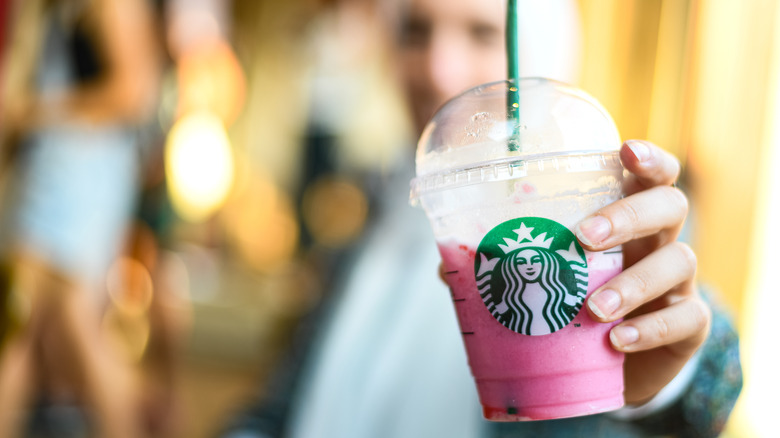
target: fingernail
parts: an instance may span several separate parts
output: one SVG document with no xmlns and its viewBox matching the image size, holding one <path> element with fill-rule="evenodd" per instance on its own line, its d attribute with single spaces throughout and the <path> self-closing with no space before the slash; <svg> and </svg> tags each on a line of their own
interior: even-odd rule
<svg viewBox="0 0 780 438">
<path fill-rule="evenodd" d="M 628 346 L 634 343 L 639 339 L 639 335 L 638 331 L 635 327 L 631 326 L 617 326 L 611 330 L 610 335 L 610 339 L 613 345 L 619 348 L 623 348 Z"/>
<path fill-rule="evenodd" d="M 635 156 L 640 163 L 647 161 L 650 157 L 650 150 L 646 144 L 640 141 L 632 140 L 627 140 L 626 144 Z"/>
<path fill-rule="evenodd" d="M 575 229 L 575 234 L 581 242 L 589 246 L 592 246 L 601 242 L 609 236 L 611 232 L 611 223 L 605 218 L 601 216 L 593 216 L 584 220 L 577 225 Z"/>
<path fill-rule="evenodd" d="M 603 319 L 608 317 L 620 307 L 621 303 L 621 296 L 616 291 L 609 289 L 605 289 L 591 296 L 588 300 L 588 306 L 594 314 Z"/>
</svg>

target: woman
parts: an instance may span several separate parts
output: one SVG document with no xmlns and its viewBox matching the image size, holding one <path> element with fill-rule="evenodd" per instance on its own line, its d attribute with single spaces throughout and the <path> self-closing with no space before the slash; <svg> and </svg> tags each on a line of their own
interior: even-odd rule
<svg viewBox="0 0 780 438">
<path fill-rule="evenodd" d="M 564 327 L 575 317 L 583 302 L 567 291 L 566 284 L 575 284 L 574 274 L 560 255 L 544 248 L 528 248 L 510 253 L 500 264 L 500 278 L 503 285 L 502 302 L 495 307 L 494 316 L 503 324 L 515 332 L 531 335 L 550 334 Z"/>
<path fill-rule="evenodd" d="M 8 335 L 0 359 L 0 436 L 17 436 L 24 417 L 24 409 L 38 395 L 56 403 L 76 403 L 88 406 L 99 437 L 132 437 L 140 435 L 130 405 L 131 378 L 100 335 L 101 307 L 104 303 L 103 287 L 106 268 L 120 247 L 136 194 L 139 150 L 135 128 L 149 116 L 156 98 L 158 59 L 151 8 L 144 0 L 21 0 L 14 3 L 14 26 L 7 53 L 2 91 L 3 149 L 15 146 L 14 208 L 5 208 L 8 236 L 4 252 L 13 275 L 6 300 L 15 304 L 13 312 L 22 327 Z"/>
</svg>

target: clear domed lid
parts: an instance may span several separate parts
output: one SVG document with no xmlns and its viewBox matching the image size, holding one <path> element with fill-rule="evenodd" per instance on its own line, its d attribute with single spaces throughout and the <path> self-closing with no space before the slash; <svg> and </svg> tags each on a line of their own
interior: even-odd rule
<svg viewBox="0 0 780 438">
<path fill-rule="evenodd" d="M 519 120 L 508 119 L 507 96 L 514 82 L 503 81 L 477 86 L 452 99 L 440 109 L 426 127 L 419 141 L 416 157 L 416 177 L 412 184 L 413 199 L 429 189 L 442 188 L 430 181 L 435 177 L 481 167 L 516 161 L 530 161 L 556 155 L 588 154 L 618 151 L 621 143 L 619 134 L 614 122 L 606 110 L 592 97 L 583 91 L 560 82 L 543 78 L 524 78 L 519 81 Z"/>
</svg>

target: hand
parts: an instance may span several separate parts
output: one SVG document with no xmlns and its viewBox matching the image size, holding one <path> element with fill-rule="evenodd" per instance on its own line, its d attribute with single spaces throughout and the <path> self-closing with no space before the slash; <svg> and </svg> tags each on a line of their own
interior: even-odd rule
<svg viewBox="0 0 780 438">
<path fill-rule="evenodd" d="M 627 197 L 605 207 L 579 224 L 575 230 L 584 247 L 592 251 L 601 251 L 623 244 L 624 270 L 593 293 L 588 300 L 588 307 L 594 321 L 609 322 L 625 317 L 624 321 L 611 330 L 610 339 L 614 349 L 627 353 L 624 369 L 626 403 L 637 404 L 649 400 L 675 376 L 706 339 L 711 321 L 711 312 L 695 287 L 696 256 L 689 246 L 676 241 L 688 212 L 688 203 L 684 194 L 672 185 L 679 175 L 680 165 L 674 157 L 649 142 L 630 140 L 621 147 L 620 156 L 624 166 L 630 173 L 625 183 Z"/>
</svg>

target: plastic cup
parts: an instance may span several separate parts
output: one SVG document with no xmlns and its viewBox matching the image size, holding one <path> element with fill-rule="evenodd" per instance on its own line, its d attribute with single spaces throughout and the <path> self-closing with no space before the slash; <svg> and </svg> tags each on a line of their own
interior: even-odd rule
<svg viewBox="0 0 780 438">
<path fill-rule="evenodd" d="M 451 100 L 438 111 L 421 136 L 416 156 L 417 176 L 412 182 L 411 202 L 422 206 L 429 218 L 443 261 L 444 269 L 485 418 L 494 421 L 526 421 L 571 417 L 615 410 L 623 405 L 623 355 L 610 347 L 608 332 L 615 325 L 594 322 L 583 308 L 585 297 L 623 269 L 621 248 L 601 252 L 584 251 L 571 230 L 579 221 L 622 196 L 623 169 L 618 154 L 621 141 L 613 120 L 602 106 L 585 92 L 558 82 L 541 78 L 526 78 L 519 81 L 520 108 L 518 120 L 507 120 L 506 99 L 513 82 L 505 81 L 478 86 Z"/>
</svg>

